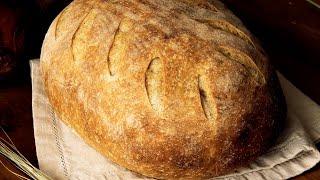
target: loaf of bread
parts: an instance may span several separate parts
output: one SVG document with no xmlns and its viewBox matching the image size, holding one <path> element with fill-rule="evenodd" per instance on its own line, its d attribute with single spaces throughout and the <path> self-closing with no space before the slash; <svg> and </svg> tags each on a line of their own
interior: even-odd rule
<svg viewBox="0 0 320 180">
<path fill-rule="evenodd" d="M 253 160 L 264 152 L 273 142 L 280 132 L 286 113 L 285 103 L 277 78 L 264 53 L 257 41 L 234 15 L 220 2 L 213 0 L 193 1 L 189 0 L 75 0 L 59 14 L 50 27 L 44 41 L 41 56 L 41 66 L 46 92 L 55 111 L 63 122 L 72 128 L 91 146 L 110 160 L 128 169 L 149 177 L 160 178 L 207 178 L 225 174 Z"/>
</svg>

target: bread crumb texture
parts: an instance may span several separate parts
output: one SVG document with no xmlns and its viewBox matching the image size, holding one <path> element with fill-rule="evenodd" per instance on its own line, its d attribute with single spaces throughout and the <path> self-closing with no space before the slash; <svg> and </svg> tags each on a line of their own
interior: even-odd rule
<svg viewBox="0 0 320 180">
<path fill-rule="evenodd" d="M 274 72 L 256 39 L 251 35 L 238 18 L 233 15 L 223 4 L 215 0 L 75 0 L 58 15 L 49 28 L 43 44 L 41 56 L 41 66 L 46 92 L 50 102 L 61 120 L 76 131 L 88 144 L 114 162 L 130 170 L 149 177 L 160 178 L 207 178 L 225 174 L 253 160 L 268 148 L 280 131 L 285 114 L 285 105 L 279 84 Z"/>
</svg>

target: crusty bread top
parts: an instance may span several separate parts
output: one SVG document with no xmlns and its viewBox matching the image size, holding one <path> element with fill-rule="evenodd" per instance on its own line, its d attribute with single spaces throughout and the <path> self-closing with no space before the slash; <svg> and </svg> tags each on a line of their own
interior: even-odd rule
<svg viewBox="0 0 320 180">
<path fill-rule="evenodd" d="M 159 178 L 197 178 L 211 177 L 223 174 L 255 158 L 263 152 L 277 135 L 285 114 L 285 106 L 279 84 L 267 59 L 258 43 L 237 18 L 218 1 L 162 0 L 76 0 L 61 12 L 51 25 L 44 41 L 41 56 L 41 64 L 46 92 L 53 107 L 61 119 L 72 128 L 89 144 L 117 164 L 144 175 Z"/>
</svg>

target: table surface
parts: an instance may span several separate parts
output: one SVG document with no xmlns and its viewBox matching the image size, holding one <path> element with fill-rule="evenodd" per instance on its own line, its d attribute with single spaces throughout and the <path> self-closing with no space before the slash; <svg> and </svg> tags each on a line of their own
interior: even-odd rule
<svg viewBox="0 0 320 180">
<path fill-rule="evenodd" d="M 246 0 L 242 1 L 230 0 L 225 0 L 236 13 L 241 12 L 239 15 L 241 19 L 248 19 L 245 23 L 251 31 L 253 31 L 261 41 L 271 61 L 280 72 L 296 86 L 317 103 L 320 104 L 320 70 L 319 53 L 313 53 L 308 51 L 308 49 L 320 49 L 320 43 L 315 43 L 316 41 L 320 42 L 320 37 L 319 33 L 320 21 L 316 18 L 320 17 L 317 10 L 312 9 L 301 1 L 289 2 L 290 7 L 287 11 L 271 12 L 274 10 L 281 9 L 281 6 L 289 6 L 287 1 L 280 1 L 287 4 L 277 4 L 280 8 L 274 7 L 272 1 L 254 1 Z M 0 124 L 6 131 L 22 154 L 33 164 L 38 167 L 33 132 L 31 93 L 31 84 L 30 79 L 22 82 L 7 84 L 0 83 Z M 303 180 L 316 179 L 320 179 L 320 163 L 313 168 L 294 178 Z M 287 31 L 281 32 L 281 30 L 289 30 L 295 30 L 293 34 L 305 40 L 301 44 L 297 42 L 295 47 L 290 39 L 294 36 L 286 36 Z M 17 179 L 17 178 L 0 164 L 0 179 Z M 8 167 L 16 172 L 20 172 L 8 161 L 0 155 L 0 160 Z M 279 30 L 273 27 L 279 27 L 280 21 L 284 21 L 288 22 L 288 26 Z M 300 8 L 306 6 L 305 11 L 307 12 L 302 13 L 295 8 L 294 3 L 298 3 Z M 300 20 L 289 17 L 290 13 L 293 15 L 299 15 Z M 274 16 L 262 15 L 266 12 L 273 14 Z M 312 27 L 307 23 L 312 21 L 317 23 L 312 23 Z M 318 16 L 311 15 L 315 10 Z M 281 19 L 281 13 L 287 19 Z M 27 73 L 22 76 L 29 76 Z M 280 15 L 275 19 L 275 15 Z M 271 29 L 266 29 L 266 25 Z M 254 17 L 252 14 L 258 14 Z M 264 25 L 260 25 L 263 21 Z"/>
</svg>

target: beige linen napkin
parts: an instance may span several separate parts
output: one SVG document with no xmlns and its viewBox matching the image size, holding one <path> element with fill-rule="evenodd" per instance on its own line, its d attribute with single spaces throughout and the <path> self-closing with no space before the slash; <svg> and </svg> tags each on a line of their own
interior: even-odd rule
<svg viewBox="0 0 320 180">
<path fill-rule="evenodd" d="M 60 121 L 53 111 L 44 92 L 41 76 L 39 70 L 39 60 L 30 60 L 32 81 L 32 98 L 35 140 L 36 148 L 40 169 L 55 179 L 123 179 L 149 179 L 138 175 L 109 161 L 93 149 L 83 142 L 83 140 L 68 127 Z M 248 166 L 241 168 L 231 174 L 215 179 L 286 179 L 297 175 L 311 168 L 320 161 L 320 154 L 314 145 L 320 138 L 320 107 L 296 88 L 280 74 L 278 74 L 288 105 L 288 115 L 286 127 L 275 146 Z"/>
</svg>

